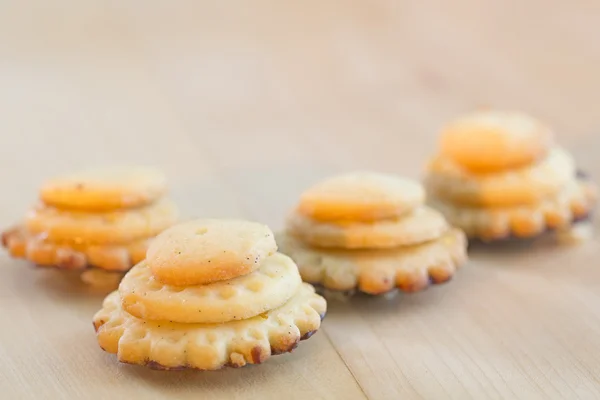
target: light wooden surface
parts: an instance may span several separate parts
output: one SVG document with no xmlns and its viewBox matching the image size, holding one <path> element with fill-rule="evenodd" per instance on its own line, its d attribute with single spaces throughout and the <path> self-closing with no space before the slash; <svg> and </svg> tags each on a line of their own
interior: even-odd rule
<svg viewBox="0 0 600 400">
<path fill-rule="evenodd" d="M 558 137 L 588 171 L 600 178 L 600 111 L 600 4 L 594 1 L 397 1 L 379 0 L 273 1 L 70 1 L 48 2 L 0 1 L 0 181 L 3 185 L 0 219 L 2 227 L 14 223 L 35 200 L 37 187 L 45 177 L 90 164 L 121 162 L 151 163 L 163 167 L 171 178 L 173 195 L 187 216 L 237 216 L 264 221 L 277 228 L 303 188 L 320 178 L 339 170 L 370 169 L 394 172 L 417 178 L 435 142 L 436 129 L 448 118 L 482 104 L 529 111 L 555 125 Z M 214 373 L 181 372 L 163 373 L 120 364 L 97 347 L 90 320 L 102 298 L 52 274 L 0 255 L 0 397 L 8 399 L 198 399 L 488 399 L 600 399 L 600 248 L 596 239 L 578 248 L 533 247 L 518 250 L 473 252 L 472 261 L 450 284 L 390 301 L 374 300 L 332 304 L 322 331 L 291 355 L 276 357 L 265 365 Z"/>
</svg>

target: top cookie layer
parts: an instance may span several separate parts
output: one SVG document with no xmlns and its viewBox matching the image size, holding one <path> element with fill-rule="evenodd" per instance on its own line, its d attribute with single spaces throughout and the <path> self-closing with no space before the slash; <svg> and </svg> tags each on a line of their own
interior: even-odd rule
<svg viewBox="0 0 600 400">
<path fill-rule="evenodd" d="M 419 183 L 391 175 L 377 173 L 362 172 L 342 175 L 325 180 L 309 189 L 302 196 L 298 208 L 299 212 L 317 221 L 360 221 L 369 222 L 384 219 L 397 217 L 410 211 L 422 204 L 425 198 L 425 191 Z"/>
<path fill-rule="evenodd" d="M 50 179 L 41 187 L 40 196 L 44 203 L 58 208 L 75 209 L 90 211 L 106 211 L 121 208 L 136 207 L 149 204 L 164 194 L 167 188 L 165 175 L 157 169 L 146 167 L 127 167 L 123 166 L 93 169 L 83 171 Z"/>
<path fill-rule="evenodd" d="M 451 158 L 473 172 L 488 172 L 525 166 L 545 156 L 553 142 L 552 133 L 550 129 L 537 120 L 527 115 L 515 112 L 499 111 L 483 111 L 470 114 L 456 120 L 447 125 L 442 131 L 440 141 L 440 149 L 442 154 Z"/>
<path fill-rule="evenodd" d="M 202 219 L 179 224 L 163 232 L 155 238 L 148 250 L 146 261 L 156 279 L 166 284 L 182 286 L 203 284 L 230 279 L 250 273 L 257 269 L 266 257 L 275 253 L 277 248 L 273 233 L 267 226 L 252 222 L 237 220 L 224 220 Z"/>
</svg>

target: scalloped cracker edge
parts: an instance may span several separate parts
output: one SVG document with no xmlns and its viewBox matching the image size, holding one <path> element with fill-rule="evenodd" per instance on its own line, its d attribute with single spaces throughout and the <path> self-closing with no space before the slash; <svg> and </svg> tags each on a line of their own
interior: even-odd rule
<svg viewBox="0 0 600 400">
<path fill-rule="evenodd" d="M 226 367 L 241 367 L 248 364 L 260 364 L 274 355 L 290 352 L 297 346 L 299 341 L 308 338 L 317 331 L 326 312 L 326 303 L 324 298 L 316 294 L 314 288 L 307 284 L 303 284 L 297 293 L 283 306 L 250 319 L 219 324 L 185 324 L 179 323 L 146 321 L 137 318 L 123 310 L 118 292 L 113 292 L 104 300 L 102 309 L 93 318 L 99 344 L 105 351 L 116 354 L 119 361 L 126 363 L 144 365 L 155 369 L 178 370 L 183 369 L 216 370 Z"/>
<path fill-rule="evenodd" d="M 92 245 L 86 246 L 82 245 L 77 248 L 68 244 L 57 244 L 45 239 L 40 235 L 31 234 L 22 226 L 16 226 L 2 233 L 2 243 L 13 257 L 25 259 L 39 266 L 46 267 L 53 267 L 65 270 L 83 270 L 89 268 L 96 268 L 111 271 L 127 271 L 134 265 L 144 259 L 146 250 L 150 239 L 145 239 L 122 245 Z"/>
<path fill-rule="evenodd" d="M 360 250 L 326 249 L 311 247 L 286 234 L 279 235 L 278 240 L 281 251 L 289 255 L 297 264 L 304 281 L 335 291 L 358 291 L 375 295 L 385 294 L 396 288 L 406 292 L 415 292 L 425 289 L 431 284 L 438 284 L 450 280 L 458 268 L 467 261 L 466 249 L 467 245 L 466 237 L 461 230 L 452 228 L 438 239 L 418 245 L 384 250 Z"/>
<path fill-rule="evenodd" d="M 485 241 L 503 240 L 510 237 L 523 238 L 533 238 L 549 230 L 564 229 L 579 220 L 585 219 L 591 212 L 597 201 L 597 186 L 591 182 L 584 180 L 575 181 L 556 196 L 537 205 L 531 206 L 504 208 L 469 208 L 456 205 L 434 197 L 429 198 L 430 205 L 443 213 L 450 223 L 464 230 L 468 237 Z"/>
</svg>

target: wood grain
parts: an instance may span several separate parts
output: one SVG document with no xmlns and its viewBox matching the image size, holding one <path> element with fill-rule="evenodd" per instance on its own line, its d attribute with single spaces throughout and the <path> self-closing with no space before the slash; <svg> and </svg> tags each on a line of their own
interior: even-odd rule
<svg viewBox="0 0 600 400">
<path fill-rule="evenodd" d="M 170 175 L 173 195 L 187 216 L 242 217 L 264 221 L 277 228 L 303 188 L 320 178 L 337 171 L 367 169 L 395 172 L 417 178 L 443 121 L 479 105 L 523 109 L 554 125 L 559 140 L 576 155 L 582 168 L 600 177 L 598 106 L 600 102 L 600 5 L 594 1 L 438 1 L 338 0 L 293 2 L 257 1 L 100 2 L 65 1 L 0 2 L 0 174 L 4 187 L 0 211 L 1 226 L 12 225 L 35 200 L 37 187 L 45 177 L 89 164 L 129 162 L 158 164 Z M 49 271 L 38 271 L 2 254 L 0 288 L 0 392 L 7 398 L 161 398 L 420 399 L 594 399 L 600 396 L 600 280 L 598 239 L 576 248 L 558 248 L 542 243 L 531 247 L 472 251 L 472 262 L 450 283 L 418 294 L 390 300 L 364 299 L 332 304 L 322 331 L 292 354 L 275 358 L 265 365 L 216 373 L 162 373 L 120 364 L 97 348 L 90 321 L 102 298 Z"/>
</svg>

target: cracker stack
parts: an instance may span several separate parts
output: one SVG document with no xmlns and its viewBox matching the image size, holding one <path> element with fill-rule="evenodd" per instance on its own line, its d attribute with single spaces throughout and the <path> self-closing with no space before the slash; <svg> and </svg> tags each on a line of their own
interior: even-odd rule
<svg viewBox="0 0 600 400">
<path fill-rule="evenodd" d="M 43 184 L 40 193 L 40 202 L 29 211 L 23 223 L 5 232 L 2 236 L 2 242 L 13 257 L 24 258 L 40 266 L 55 267 L 60 269 L 81 271 L 81 278 L 89 284 L 116 287 L 124 272 L 144 258 L 149 240 L 166 228 L 176 222 L 178 214 L 175 205 L 168 199 L 164 197 L 167 190 L 165 177 L 160 171 L 143 167 L 113 167 L 86 171 L 52 179 Z"/>
<path fill-rule="evenodd" d="M 302 195 L 299 205 L 288 218 L 286 230 L 279 241 L 282 251 L 291 256 L 298 265 L 303 280 L 312 283 L 330 291 L 354 292 L 359 291 L 374 295 L 384 294 L 398 288 L 404 291 L 412 292 L 424 289 L 431 283 L 441 283 L 450 279 L 460 265 L 466 261 L 466 241 L 462 232 L 449 226 L 441 214 L 423 204 L 425 197 L 424 189 L 416 182 L 389 175 L 370 173 L 354 173 L 328 179 L 309 189 Z"/>
<path fill-rule="evenodd" d="M 425 183 L 431 205 L 440 210 L 452 224 L 463 229 L 469 237 L 489 241 L 505 239 L 510 237 L 523 238 L 535 237 L 547 230 L 570 228 L 574 223 L 588 217 L 596 201 L 596 186 L 577 173 L 574 160 L 566 150 L 556 145 L 551 130 L 545 125 L 529 116 L 520 113 L 497 111 L 483 111 L 467 115 L 450 123 L 442 130 L 439 151 L 428 164 Z"/>
<path fill-rule="evenodd" d="M 123 279 L 118 290 L 106 298 L 101 309 L 93 318 L 100 346 L 108 352 L 117 354 L 119 361 L 134 364 L 141 364 L 158 369 L 176 369 L 191 368 L 203 370 L 215 370 L 227 366 L 236 367 L 263 362 L 273 355 L 292 351 L 300 341 L 308 338 L 318 330 L 326 309 L 326 301 L 316 294 L 313 287 L 302 282 L 295 264 L 289 257 L 279 253 L 272 233 L 266 226 L 251 222 L 231 220 L 197 220 L 174 226 L 156 237 L 149 249 L 146 260 L 133 267 Z"/>
</svg>

